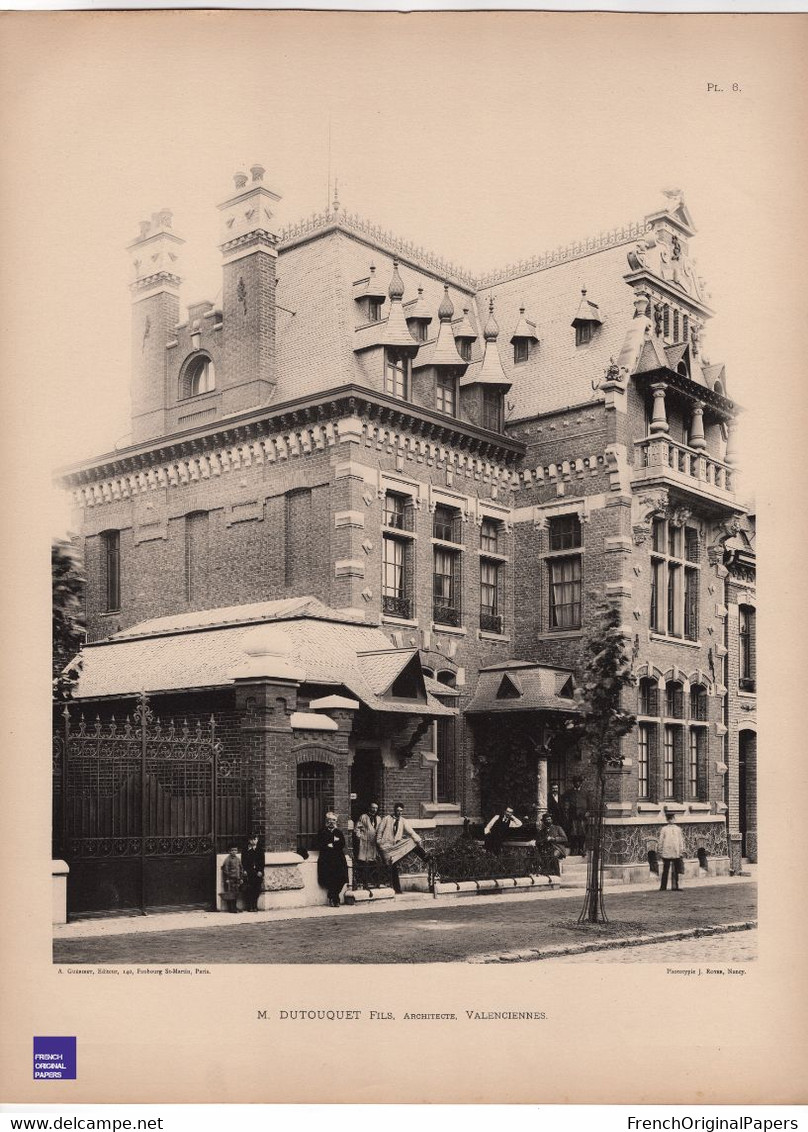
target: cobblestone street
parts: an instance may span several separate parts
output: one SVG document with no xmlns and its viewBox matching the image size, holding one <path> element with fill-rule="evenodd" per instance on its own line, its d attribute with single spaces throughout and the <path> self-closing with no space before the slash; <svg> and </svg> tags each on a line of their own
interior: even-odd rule
<svg viewBox="0 0 808 1132">
<path fill-rule="evenodd" d="M 640 962 L 656 963 L 674 966 L 700 966 L 743 965 L 758 959 L 758 930 L 739 931 L 705 938 L 688 939 L 616 949 L 608 954 L 608 961 L 621 963 Z M 602 954 L 584 953 L 557 957 L 556 962 L 573 963 L 591 962 L 596 958 L 600 962 L 606 957 Z"/>
<path fill-rule="evenodd" d="M 54 962 L 66 964 L 95 963 L 410 963 L 462 961 L 530 949 L 549 950 L 608 944 L 611 949 L 599 952 L 600 961 L 625 961 L 619 950 L 620 939 L 749 922 L 756 919 L 756 884 L 746 881 L 695 885 L 676 893 L 653 890 L 610 891 L 605 898 L 610 928 L 579 929 L 576 925 L 583 894 L 512 897 L 503 896 L 426 900 L 412 907 L 375 912 L 362 907 L 341 909 L 316 917 L 256 922 L 245 916 L 223 918 L 222 926 L 189 927 L 155 932 L 135 929 L 124 933 L 55 939 Z M 637 962 L 663 962 L 650 954 L 650 945 L 631 949 Z M 693 944 L 696 951 L 710 941 L 697 939 Z"/>
</svg>

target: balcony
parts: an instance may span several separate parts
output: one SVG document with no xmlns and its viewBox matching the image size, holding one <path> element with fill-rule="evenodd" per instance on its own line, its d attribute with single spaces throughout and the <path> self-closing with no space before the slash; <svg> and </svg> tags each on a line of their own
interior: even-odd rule
<svg viewBox="0 0 808 1132">
<path fill-rule="evenodd" d="M 658 484 L 677 487 L 692 495 L 728 505 L 732 510 L 740 510 L 735 500 L 733 469 L 726 463 L 666 437 L 653 436 L 635 443 L 635 462 L 632 480 L 634 486 Z"/>
<path fill-rule="evenodd" d="M 488 612 L 480 611 L 480 628 L 482 631 L 489 632 L 501 635 L 503 631 L 503 620 L 501 615 L 495 614 Z"/>
<path fill-rule="evenodd" d="M 454 627 L 460 627 L 460 611 L 458 608 L 440 603 L 436 601 L 433 605 L 433 621 L 437 624 L 442 624 Z"/>
<path fill-rule="evenodd" d="M 412 613 L 412 602 L 410 598 L 387 595 L 383 595 L 382 602 L 382 606 L 383 614 L 389 616 L 407 620 L 411 619 Z"/>
</svg>

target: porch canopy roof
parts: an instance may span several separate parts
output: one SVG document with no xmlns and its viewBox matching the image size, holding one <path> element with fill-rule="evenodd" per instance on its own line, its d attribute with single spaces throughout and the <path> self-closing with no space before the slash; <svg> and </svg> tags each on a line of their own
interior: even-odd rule
<svg viewBox="0 0 808 1132">
<path fill-rule="evenodd" d="M 156 693 L 227 687 L 265 652 L 279 653 L 286 667 L 297 670 L 303 684 L 343 688 L 371 710 L 434 717 L 455 715 L 456 711 L 443 705 L 427 691 L 417 649 L 395 649 L 383 632 L 351 614 L 330 609 L 313 597 L 304 597 L 182 614 L 144 621 L 103 641 L 85 646 L 80 674 L 73 698 L 78 700 L 133 696 L 142 691 Z M 396 678 L 407 669 L 406 694 L 402 697 Z"/>
<path fill-rule="evenodd" d="M 538 711 L 562 712 L 566 714 L 577 714 L 579 710 L 573 696 L 573 674 L 571 670 L 541 665 L 523 661 L 508 661 L 481 669 L 473 698 L 466 709 L 467 713 L 490 713 Z"/>
</svg>

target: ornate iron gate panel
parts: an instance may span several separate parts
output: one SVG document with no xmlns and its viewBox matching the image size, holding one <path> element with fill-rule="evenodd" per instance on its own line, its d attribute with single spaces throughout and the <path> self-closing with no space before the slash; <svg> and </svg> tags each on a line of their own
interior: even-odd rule
<svg viewBox="0 0 808 1132">
<path fill-rule="evenodd" d="M 113 719 L 88 726 L 82 715 L 76 727 L 65 708 L 61 776 L 62 850 L 69 865 L 68 902 L 71 914 L 188 905 L 212 906 L 215 900 L 217 832 L 237 835 L 240 841 L 247 832 L 247 780 L 236 760 L 224 758 L 222 779 L 219 774 L 220 749 L 213 715 L 208 722 L 177 725 L 154 718 L 146 695 L 140 696 L 133 716 L 120 725 Z M 219 830 L 220 801 L 225 812 L 223 829 Z M 239 829 L 232 828 L 235 821 L 244 822 Z"/>
</svg>

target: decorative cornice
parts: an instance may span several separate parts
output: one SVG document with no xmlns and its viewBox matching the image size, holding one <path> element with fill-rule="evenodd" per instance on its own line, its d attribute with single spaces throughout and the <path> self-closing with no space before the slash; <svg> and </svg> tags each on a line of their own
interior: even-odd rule
<svg viewBox="0 0 808 1132">
<path fill-rule="evenodd" d="M 151 289 L 163 287 L 168 287 L 174 290 L 178 290 L 181 283 L 180 277 L 169 272 L 164 271 L 148 276 L 139 279 L 130 284 L 130 290 L 134 293 Z"/>
<path fill-rule="evenodd" d="M 365 446 L 389 449 L 403 459 L 451 468 L 454 474 L 470 477 L 504 488 L 510 487 L 515 462 L 524 454 L 524 446 L 516 441 L 350 384 L 314 397 L 288 402 L 275 409 L 267 408 L 120 451 L 83 464 L 59 470 L 57 483 L 82 495 L 78 502 L 89 505 L 128 498 L 148 490 L 203 480 L 256 463 L 273 463 L 330 449 L 349 436 Z M 340 421 L 349 418 L 361 418 L 361 430 L 340 435 Z"/>
<path fill-rule="evenodd" d="M 278 236 L 264 229 L 257 229 L 251 232 L 241 235 L 220 245 L 220 249 L 224 255 L 253 246 L 265 246 L 274 250 L 278 242 Z"/>
<path fill-rule="evenodd" d="M 281 250 L 312 238 L 329 230 L 342 230 L 358 236 L 371 245 L 421 269 L 444 281 L 448 281 L 469 291 L 474 291 L 550 268 L 560 263 L 579 259 L 599 251 L 639 239 L 651 226 L 643 219 L 581 241 L 575 241 L 552 251 L 476 276 L 465 269 L 432 254 L 426 249 L 356 215 L 342 212 L 324 211 L 287 227 L 279 233 L 279 246 Z"/>
</svg>

